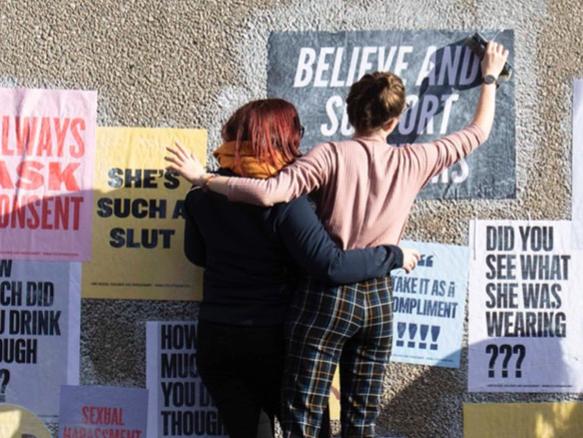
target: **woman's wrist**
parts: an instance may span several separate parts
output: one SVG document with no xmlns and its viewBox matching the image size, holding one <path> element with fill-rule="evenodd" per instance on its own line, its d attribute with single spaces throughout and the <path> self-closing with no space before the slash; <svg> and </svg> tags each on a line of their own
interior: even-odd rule
<svg viewBox="0 0 583 438">
<path fill-rule="evenodd" d="M 191 183 L 195 186 L 203 187 L 207 185 L 208 183 L 215 175 L 211 173 L 205 173 L 200 176 L 191 180 Z"/>
</svg>

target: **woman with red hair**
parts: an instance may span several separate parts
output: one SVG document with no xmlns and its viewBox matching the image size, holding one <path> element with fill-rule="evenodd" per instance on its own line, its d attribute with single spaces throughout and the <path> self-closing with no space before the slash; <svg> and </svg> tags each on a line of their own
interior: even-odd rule
<svg viewBox="0 0 583 438">
<path fill-rule="evenodd" d="M 370 247 L 381 244 L 398 244 L 416 195 L 435 176 L 470 153 L 487 139 L 493 124 L 495 108 L 496 83 L 508 56 L 508 51 L 502 45 L 491 42 L 487 47 L 481 66 L 484 79 L 473 119 L 466 128 L 431 142 L 398 146 L 387 145 L 387 137 L 396 128 L 400 116 L 406 108 L 405 88 L 401 78 L 389 72 L 377 72 L 365 75 L 352 85 L 346 102 L 349 121 L 356 131 L 352 139 L 334 143 L 322 143 L 274 177 L 266 180 L 230 178 L 207 174 L 195 157 L 187 156 L 175 163 L 175 167 L 193 184 L 201 184 L 236 201 L 266 206 L 289 201 L 304 194 L 318 191 L 318 214 L 334 237 L 345 249 Z M 331 287 L 312 281 L 294 297 L 287 336 L 288 357 L 284 379 L 284 437 L 312 438 L 317 436 L 335 368 L 340 363 L 342 437 L 363 438 L 375 437 L 374 426 L 379 413 L 385 366 L 391 352 L 392 332 L 390 277 L 341 287 Z"/>
<path fill-rule="evenodd" d="M 418 258 L 418 253 L 390 245 L 382 245 L 371 249 L 343 251 L 333 242 L 305 197 L 269 208 L 229 202 L 226 197 L 204 189 L 193 188 L 186 197 L 185 253 L 191 262 L 204 268 L 203 298 L 199 313 L 197 366 L 203 381 L 218 407 L 223 422 L 231 438 L 273 438 L 273 416 L 279 416 L 282 372 L 284 364 L 284 323 L 290 300 L 304 273 L 326 284 L 350 283 L 371 278 L 387 276 L 390 270 L 404 265 L 411 270 Z M 266 179 L 297 159 L 302 130 L 295 107 L 282 99 L 265 99 L 251 102 L 238 109 L 224 125 L 222 132 L 224 143 L 214 153 L 220 165 L 217 175 Z M 189 154 L 178 146 L 169 160 L 174 163 Z M 329 431 L 326 423 L 319 436 L 328 437 Z"/>
</svg>

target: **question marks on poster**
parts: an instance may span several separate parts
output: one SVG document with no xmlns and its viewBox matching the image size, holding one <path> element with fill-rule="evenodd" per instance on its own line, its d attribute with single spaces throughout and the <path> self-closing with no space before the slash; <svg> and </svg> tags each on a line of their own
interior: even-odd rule
<svg viewBox="0 0 583 438">
<path fill-rule="evenodd" d="M 7 369 L 1 369 L 0 372 L 0 403 L 2 403 L 6 402 L 6 388 L 8 384 L 10 381 L 10 371 Z"/>
<path fill-rule="evenodd" d="M 514 365 L 515 373 L 515 378 L 522 378 L 522 365 L 526 355 L 526 349 L 524 345 L 520 344 L 514 345 L 504 344 L 499 346 L 495 344 L 490 344 L 485 347 L 486 354 L 490 355 L 490 358 L 488 366 L 488 378 L 495 378 L 496 374 L 496 368 L 498 360 L 498 357 L 502 357 L 501 369 L 500 374 L 502 378 L 509 378 L 509 366 L 513 358 L 516 357 Z"/>
</svg>

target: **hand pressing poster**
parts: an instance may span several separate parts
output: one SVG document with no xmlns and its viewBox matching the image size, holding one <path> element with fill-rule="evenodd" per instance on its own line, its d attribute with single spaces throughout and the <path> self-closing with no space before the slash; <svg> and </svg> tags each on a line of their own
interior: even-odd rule
<svg viewBox="0 0 583 438">
<path fill-rule="evenodd" d="M 581 253 L 571 250 L 571 224 L 566 221 L 476 221 L 471 224 L 471 241 L 469 301 L 469 391 L 496 392 L 581 392 L 583 388 L 583 321 L 583 297 L 581 291 L 583 268 Z"/>
<path fill-rule="evenodd" d="M 191 300 L 200 299 L 202 290 L 202 271 L 187 260 L 184 254 L 184 229 L 185 223 L 183 211 L 184 199 L 191 186 L 186 180 L 174 173 L 166 170 L 166 148 L 177 142 L 194 153 L 203 164 L 206 160 L 206 131 L 190 129 L 152 128 L 98 128 L 97 133 L 98 152 L 95 179 L 94 229 L 93 236 L 94 258 L 83 266 L 83 295 L 87 298 L 174 300 Z"/>
<path fill-rule="evenodd" d="M 71 90 L 0 89 L 0 258 L 54 261 L 83 261 L 91 259 L 91 228 L 93 189 L 93 171 L 95 147 L 96 92 Z"/>
<path fill-rule="evenodd" d="M 367 73 L 378 71 L 391 71 L 403 79 L 410 108 L 402 115 L 395 131 L 388 139 L 389 143 L 397 145 L 430 141 L 463 128 L 471 121 L 476 105 L 482 80 L 479 60 L 463 43 L 469 32 L 438 30 L 385 31 L 301 32 L 273 32 L 269 39 L 267 96 L 279 97 L 292 102 L 298 109 L 306 133 L 301 145 L 304 152 L 321 143 L 349 139 L 355 133 L 347 118 L 345 101 L 351 85 Z M 432 180 L 420 194 L 421 198 L 433 199 L 483 198 L 488 199 L 515 198 L 515 135 L 514 84 L 511 80 L 500 86 L 497 92 L 497 107 L 494 127 L 486 144 Z M 514 33 L 511 29 L 498 32 L 483 32 L 487 39 L 494 38 L 510 50 L 509 64 L 513 62 Z"/>
</svg>

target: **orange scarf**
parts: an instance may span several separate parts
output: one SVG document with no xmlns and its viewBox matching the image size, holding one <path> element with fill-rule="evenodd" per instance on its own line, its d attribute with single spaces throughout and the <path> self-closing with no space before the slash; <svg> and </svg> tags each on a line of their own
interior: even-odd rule
<svg viewBox="0 0 583 438">
<path fill-rule="evenodd" d="M 276 165 L 259 160 L 252 152 L 248 142 L 242 142 L 240 152 L 240 158 L 239 163 L 236 162 L 235 155 L 235 148 L 236 142 L 232 141 L 223 144 L 214 151 L 214 155 L 218 160 L 220 167 L 228 169 L 239 175 L 253 178 L 266 179 L 278 173 L 281 169 L 287 165 L 280 153 L 276 150 L 275 159 Z"/>
</svg>

